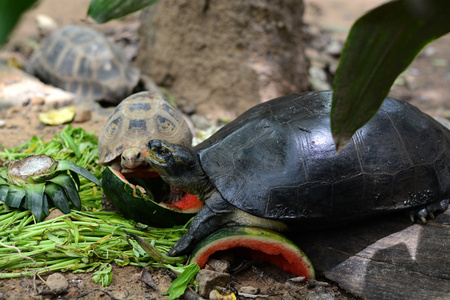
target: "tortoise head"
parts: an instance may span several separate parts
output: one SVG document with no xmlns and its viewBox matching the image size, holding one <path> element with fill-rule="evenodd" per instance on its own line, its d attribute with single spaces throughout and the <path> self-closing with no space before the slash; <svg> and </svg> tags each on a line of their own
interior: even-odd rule
<svg viewBox="0 0 450 300">
<path fill-rule="evenodd" d="M 124 150 L 121 155 L 121 167 L 124 169 L 133 169 L 147 165 L 147 160 L 143 157 L 142 153 L 142 149 L 138 147 L 133 147 L 135 148 L 129 148 Z"/>
<path fill-rule="evenodd" d="M 162 179 L 170 185 L 178 188 L 190 194 L 196 195 L 200 201 L 204 201 L 214 189 L 209 179 L 201 167 L 199 159 L 197 155 L 191 148 L 181 145 L 155 139 L 150 141 L 147 146 L 147 150 L 145 155 L 148 163 L 154 170 L 158 172 Z"/>
</svg>

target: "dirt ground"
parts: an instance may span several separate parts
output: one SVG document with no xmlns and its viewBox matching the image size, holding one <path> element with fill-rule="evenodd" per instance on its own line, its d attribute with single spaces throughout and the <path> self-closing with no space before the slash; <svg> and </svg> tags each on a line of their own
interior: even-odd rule
<svg viewBox="0 0 450 300">
<path fill-rule="evenodd" d="M 348 0 L 305 0 L 306 6 L 305 18 L 306 30 L 309 34 L 307 54 L 311 62 L 311 66 L 320 69 L 327 78 L 312 87 L 329 87 L 338 56 L 330 48 L 336 40 L 338 45 L 343 41 L 352 22 L 365 11 L 386 1 L 380 0 L 352 1 Z M 450 82 L 450 36 L 446 36 L 428 46 L 396 83 L 392 90 L 391 96 L 414 104 L 431 115 L 450 118 L 450 90 L 447 86 Z M 63 273 L 68 282 L 68 292 L 62 299 L 164 299 L 163 293 L 172 281 L 170 273 L 161 269 L 149 270 L 153 277 L 157 290 L 140 281 L 141 269 L 134 267 L 114 268 L 112 285 L 102 290 L 99 285 L 92 282 L 89 274 L 81 274 Z M 284 284 L 287 279 L 287 275 L 273 267 L 264 265 L 252 267 L 232 279 L 231 287 L 237 290 L 244 285 L 260 288 L 262 293 L 270 294 L 272 299 L 358 299 L 333 284 L 319 284 L 315 286 L 288 286 Z M 38 120 L 38 113 L 45 108 L 36 104 L 0 110 L 0 148 L 16 146 L 30 139 L 33 135 L 44 136 L 50 140 L 63 126 L 45 126 Z M 27 39 L 36 39 L 38 32 L 34 19 L 37 14 L 45 14 L 54 19 L 59 26 L 69 23 L 86 23 L 86 12 L 89 0 L 70 1 L 66 0 L 43 0 L 37 8 L 27 13 L 18 27 L 6 49 L 14 52 L 13 46 Z M 0 299 L 50 299 L 58 297 L 44 292 L 38 295 L 39 291 L 49 291 L 43 281 L 47 276 L 27 279 L 25 278 L 0 281 Z M 76 127 L 80 126 L 89 132 L 94 131 L 98 134 L 112 108 L 103 108 L 95 104 L 90 104 L 91 118 L 82 122 L 71 124 Z M 121 22 L 115 21 L 104 26 L 101 31 L 117 33 L 118 28 L 125 26 L 129 32 L 136 30 L 139 22 L 137 17 L 132 16 Z M 135 53 L 134 47 L 129 47 L 127 53 L 131 58 Z"/>
</svg>

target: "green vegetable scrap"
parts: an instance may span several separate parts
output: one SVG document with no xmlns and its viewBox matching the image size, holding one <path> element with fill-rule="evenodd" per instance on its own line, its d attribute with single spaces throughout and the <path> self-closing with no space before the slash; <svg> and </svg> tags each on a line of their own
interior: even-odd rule
<svg viewBox="0 0 450 300">
<path fill-rule="evenodd" d="M 103 262 L 97 271 L 93 273 L 92 281 L 96 283 L 101 283 L 103 288 L 104 287 L 109 286 L 112 280 L 112 272 L 111 274 L 112 269 L 112 265 L 105 263 L 104 265 Z"/>
<path fill-rule="evenodd" d="M 74 204 L 77 209 L 81 209 L 81 202 L 78 192 L 80 182 L 78 174 L 100 186 L 99 180 L 92 173 L 70 161 L 55 161 L 52 157 L 42 154 L 39 155 L 31 155 L 21 160 L 11 162 L 8 166 L 0 170 L 0 198 L 6 205 L 18 208 L 30 209 L 33 214 L 39 223 L 49 213 L 49 209 L 55 206 L 64 213 L 70 213 L 69 200 Z"/>
<path fill-rule="evenodd" d="M 8 161 L 25 158 L 31 155 L 37 155 L 39 160 L 43 159 L 48 171 L 44 176 L 31 176 L 17 180 L 7 172 L 1 173 L 0 194 L 4 202 L 8 199 L 8 204 L 19 202 L 22 185 L 28 185 L 30 179 L 36 185 L 46 182 L 42 197 L 46 197 L 48 205 L 44 212 L 51 211 L 50 202 L 67 214 L 55 218 L 37 223 L 43 215 L 35 218 L 36 206 L 41 209 L 39 202 L 33 198 L 32 202 L 21 201 L 22 206 L 33 211 L 17 209 L 10 205 L 0 204 L 0 279 L 35 275 L 53 271 L 93 272 L 93 280 L 105 286 L 111 282 L 112 275 L 110 265 L 114 263 L 119 266 L 149 266 L 170 268 L 181 274 L 186 268 L 180 260 L 157 262 L 142 249 L 138 243 L 133 243 L 123 230 L 136 236 L 149 243 L 158 256 L 167 257 L 166 254 L 186 231 L 185 226 L 161 229 L 147 226 L 125 218 L 118 213 L 101 211 L 102 189 L 94 183 L 101 175 L 102 167 L 98 165 L 97 138 L 81 129 L 67 126 L 50 141 L 35 137 L 20 146 L 0 152 L 0 166 Z M 59 176 L 72 179 L 72 184 L 78 187 L 79 200 L 67 195 L 66 184 L 54 179 Z M 67 201 L 56 200 L 63 192 L 80 210 L 67 210 L 68 205 Z M 87 170 L 97 177 L 78 178 L 79 171 L 74 164 Z M 20 185 L 4 184 L 12 180 Z M 32 190 L 41 193 L 41 187 Z M 40 158 L 47 154 L 53 158 Z M 64 175 L 52 176 L 57 172 Z M 70 170 L 61 172 L 58 168 Z"/>
<path fill-rule="evenodd" d="M 180 297 L 185 291 L 188 285 L 193 279 L 200 269 L 197 263 L 193 263 L 186 267 L 185 269 L 173 282 L 169 288 L 164 294 L 165 295 L 169 295 L 169 300 L 176 299 Z"/>
</svg>

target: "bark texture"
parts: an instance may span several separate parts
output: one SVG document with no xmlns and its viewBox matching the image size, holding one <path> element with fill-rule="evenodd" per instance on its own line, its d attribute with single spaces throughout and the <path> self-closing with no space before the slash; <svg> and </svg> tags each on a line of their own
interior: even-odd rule
<svg viewBox="0 0 450 300">
<path fill-rule="evenodd" d="M 272 1 L 268 0 L 222 0 L 196 1 L 161 0 L 144 12 L 140 33 L 141 45 L 137 60 L 138 67 L 153 77 L 157 84 L 167 88 L 173 95 L 181 107 L 195 107 L 197 112 L 214 118 L 224 116 L 232 118 L 258 103 L 276 97 L 296 92 L 307 91 L 307 65 L 303 50 L 302 28 L 303 0 Z"/>
</svg>

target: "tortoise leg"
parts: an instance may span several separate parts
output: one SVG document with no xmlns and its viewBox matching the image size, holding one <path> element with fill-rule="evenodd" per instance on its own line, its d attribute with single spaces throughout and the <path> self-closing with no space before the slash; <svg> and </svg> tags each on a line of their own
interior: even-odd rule
<svg viewBox="0 0 450 300">
<path fill-rule="evenodd" d="M 436 213 L 440 213 L 446 211 L 449 205 L 449 199 L 443 199 L 445 200 L 440 200 L 432 203 L 427 206 L 426 207 L 419 210 L 414 210 L 410 211 L 410 217 L 412 222 L 414 222 L 415 218 L 417 218 L 422 221 L 425 225 L 427 216 L 428 216 L 432 219 L 434 219 Z"/>
<path fill-rule="evenodd" d="M 171 256 L 179 256 L 189 254 L 199 242 L 210 234 L 219 229 L 225 224 L 229 223 L 229 215 L 231 215 L 236 208 L 223 199 L 219 193 L 215 192 L 205 203 L 202 209 L 199 211 L 190 224 L 187 233 L 180 238 L 176 243 L 173 249 L 170 250 L 168 254 Z"/>
<path fill-rule="evenodd" d="M 181 199 L 182 197 L 185 193 L 180 189 L 173 186 L 170 186 L 170 191 L 168 197 L 167 203 L 171 204 Z"/>
</svg>

